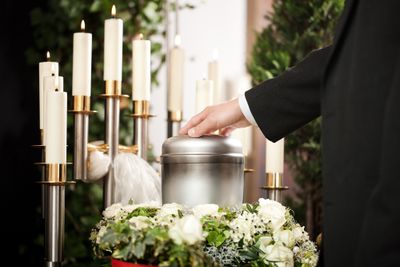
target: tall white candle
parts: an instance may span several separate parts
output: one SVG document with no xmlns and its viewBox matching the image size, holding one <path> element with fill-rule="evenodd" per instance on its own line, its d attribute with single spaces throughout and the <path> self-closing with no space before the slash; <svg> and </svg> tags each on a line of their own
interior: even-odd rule
<svg viewBox="0 0 400 267">
<path fill-rule="evenodd" d="M 168 107 L 167 107 L 169 111 L 182 111 L 183 99 L 183 82 L 184 74 L 183 76 L 184 68 L 184 50 L 180 46 L 180 37 L 178 34 L 175 38 L 175 47 L 171 49 L 169 58 L 170 58 L 169 62 L 168 71 L 169 78 L 168 93 Z"/>
<path fill-rule="evenodd" d="M 278 141 L 274 143 L 268 140 L 266 140 L 266 172 L 269 173 L 283 173 L 284 167 L 284 138 L 283 138 Z"/>
<path fill-rule="evenodd" d="M 243 153 L 246 157 L 250 154 L 251 150 L 251 146 L 252 138 L 251 139 L 252 131 L 252 126 L 249 127 L 237 129 L 232 133 L 231 137 L 232 137 L 240 141 L 242 145 L 243 149 Z"/>
<path fill-rule="evenodd" d="M 47 91 L 46 110 L 46 123 L 45 142 L 46 146 L 45 155 L 45 160 L 47 164 L 52 164 L 57 163 L 59 164 L 66 163 L 66 138 L 67 116 L 67 95 L 65 92 L 57 91 Z"/>
<path fill-rule="evenodd" d="M 81 22 L 81 28 L 82 32 L 74 33 L 73 38 L 73 72 L 72 95 L 77 96 L 91 96 L 91 71 L 92 49 L 92 33 L 85 33 L 85 23 L 83 19 Z"/>
<path fill-rule="evenodd" d="M 116 14 L 116 10 L 115 5 L 113 5 L 111 13 L 113 17 L 109 19 L 105 20 L 104 46 L 104 80 L 111 80 L 122 81 L 122 61 L 123 39 L 123 23 L 122 19 L 115 18 Z"/>
<path fill-rule="evenodd" d="M 43 83 L 44 77 L 53 75 L 57 76 L 59 71 L 59 67 L 58 62 L 54 62 L 50 61 L 50 52 L 47 52 L 47 61 L 45 62 L 40 62 L 39 65 L 39 115 L 40 129 L 43 129 L 44 125 L 44 98 L 45 96 L 43 88 Z"/>
<path fill-rule="evenodd" d="M 46 135 L 47 123 L 48 125 L 47 119 L 47 115 L 45 115 L 49 112 L 47 109 L 47 93 L 51 91 L 54 92 L 56 91 L 63 92 L 63 77 L 61 76 L 46 76 L 43 81 L 44 95 L 44 100 L 43 98 L 44 104 L 44 120 L 43 125 L 44 135 Z M 43 143 L 45 146 L 46 142 L 46 138 L 44 138 Z"/>
<path fill-rule="evenodd" d="M 132 40 L 132 100 L 145 100 L 150 101 L 151 75 L 151 42 L 148 40 L 143 40 L 143 36 L 144 35 L 140 34 L 138 39 Z"/>
<path fill-rule="evenodd" d="M 208 63 L 208 79 L 213 81 L 214 85 L 213 100 L 213 104 L 218 104 L 224 101 L 225 100 L 223 94 L 221 90 L 220 73 L 220 68 L 218 60 L 218 54 L 216 50 L 215 49 L 213 57 L 213 60 Z"/>
<path fill-rule="evenodd" d="M 202 80 L 198 80 L 196 83 L 196 103 L 195 108 L 196 114 L 200 112 L 208 106 L 212 105 L 213 101 L 213 81 L 204 79 Z"/>
</svg>

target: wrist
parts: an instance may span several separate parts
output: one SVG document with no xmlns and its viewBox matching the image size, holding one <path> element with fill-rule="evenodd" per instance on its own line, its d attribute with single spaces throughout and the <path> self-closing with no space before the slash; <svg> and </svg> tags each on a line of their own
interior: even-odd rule
<svg viewBox="0 0 400 267">
<path fill-rule="evenodd" d="M 244 94 L 240 94 L 238 98 L 237 99 L 240 110 L 245 119 L 252 125 L 257 126 L 257 124 L 252 114 L 249 106 L 247 102 L 246 98 Z"/>
</svg>

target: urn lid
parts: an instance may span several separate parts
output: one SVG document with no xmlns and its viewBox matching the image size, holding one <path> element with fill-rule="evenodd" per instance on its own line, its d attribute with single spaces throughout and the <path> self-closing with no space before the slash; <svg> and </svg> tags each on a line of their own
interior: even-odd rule
<svg viewBox="0 0 400 267">
<path fill-rule="evenodd" d="M 216 135 L 209 135 L 196 138 L 190 137 L 186 135 L 176 136 L 170 138 L 165 141 L 162 147 L 162 152 L 163 156 L 170 155 L 213 155 L 236 154 L 242 154 L 242 146 L 239 140 L 233 138 Z"/>
</svg>

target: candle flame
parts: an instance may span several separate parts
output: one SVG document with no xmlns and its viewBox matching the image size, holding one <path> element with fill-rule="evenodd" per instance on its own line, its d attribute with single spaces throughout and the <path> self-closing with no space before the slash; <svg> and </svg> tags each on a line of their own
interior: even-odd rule
<svg viewBox="0 0 400 267">
<path fill-rule="evenodd" d="M 142 33 L 139 33 L 138 35 L 138 39 L 141 40 L 143 40 L 144 36 Z"/>
<path fill-rule="evenodd" d="M 111 12 L 112 17 L 115 17 L 116 15 L 116 6 L 114 5 L 112 5 Z"/>
<path fill-rule="evenodd" d="M 46 54 L 46 58 L 49 62 L 50 58 L 50 53 L 48 50 Z"/>
<path fill-rule="evenodd" d="M 181 37 L 178 33 L 175 37 L 174 41 L 174 45 L 177 47 L 179 47 L 181 44 Z"/>
<path fill-rule="evenodd" d="M 82 19 L 81 24 L 80 26 L 82 31 L 85 31 L 85 21 L 83 20 Z"/>
</svg>

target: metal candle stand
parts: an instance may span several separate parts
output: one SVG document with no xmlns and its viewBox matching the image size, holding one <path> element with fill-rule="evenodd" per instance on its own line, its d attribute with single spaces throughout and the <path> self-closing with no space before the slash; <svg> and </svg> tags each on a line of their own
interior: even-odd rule
<svg viewBox="0 0 400 267">
<path fill-rule="evenodd" d="M 133 113 L 129 116 L 132 116 L 134 121 L 134 128 L 133 145 L 137 147 L 137 155 L 143 159 L 147 161 L 148 138 L 148 119 L 155 116 L 150 114 L 150 105 L 149 101 L 145 100 L 133 100 Z"/>
<path fill-rule="evenodd" d="M 119 130 L 120 108 L 120 102 L 122 97 L 129 97 L 126 95 L 122 95 L 121 85 L 121 81 L 111 80 L 107 80 L 105 83 L 105 93 L 100 96 L 105 97 L 105 143 L 108 147 L 108 154 L 112 162 L 118 153 L 119 141 Z M 113 164 L 110 164 L 109 171 L 103 179 L 103 201 L 104 209 L 115 203 L 115 176 Z"/>
<path fill-rule="evenodd" d="M 288 187 L 283 185 L 283 174 L 281 173 L 266 173 L 266 185 L 260 188 L 264 190 L 265 190 L 267 194 L 267 198 L 280 202 L 282 201 L 282 192 L 289 189 L 288 188 Z"/>
<path fill-rule="evenodd" d="M 89 115 L 96 113 L 95 111 L 90 111 L 90 96 L 73 96 L 74 105 L 73 110 L 69 111 L 74 114 L 74 163 L 73 161 L 74 169 L 74 179 L 79 180 L 86 182 L 88 181 L 87 172 L 88 150 L 87 146 L 88 142 Z"/>
<path fill-rule="evenodd" d="M 182 117 L 182 111 L 168 111 L 167 131 L 167 138 L 178 135 L 181 127 Z"/>
<path fill-rule="evenodd" d="M 45 230 L 44 240 L 45 244 L 45 267 L 57 267 L 61 266 L 63 259 L 64 233 L 65 200 L 65 185 L 72 184 L 75 182 L 67 181 L 67 163 L 59 164 L 47 164 L 43 162 L 40 162 L 35 164 L 42 166 L 42 180 L 39 182 L 42 186 L 42 214 L 44 218 Z M 39 145 L 42 149 L 42 154 L 45 154 L 45 146 Z"/>
</svg>

